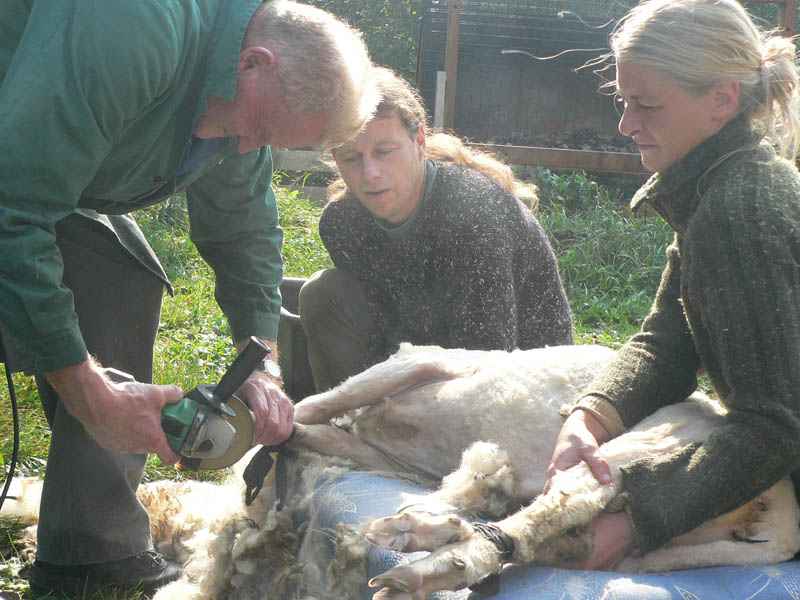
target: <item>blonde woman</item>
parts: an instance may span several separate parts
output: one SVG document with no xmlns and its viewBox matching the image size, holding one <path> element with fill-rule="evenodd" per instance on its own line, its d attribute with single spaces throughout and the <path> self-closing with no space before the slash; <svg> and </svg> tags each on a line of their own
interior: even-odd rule
<svg viewBox="0 0 800 600">
<path fill-rule="evenodd" d="M 793 162 L 798 144 L 798 74 L 791 40 L 759 32 L 741 5 L 733 0 L 650 0 L 632 9 L 611 36 L 618 96 L 625 109 L 618 128 L 637 142 L 645 166 L 656 174 L 633 196 L 633 207 L 652 206 L 676 232 L 659 289 L 643 328 L 621 349 L 615 362 L 591 384 L 562 429 L 549 469 L 549 475 L 585 459 L 600 482 L 609 481 L 609 467 L 597 452 L 598 446 L 664 405 L 680 401 L 696 388 L 698 372 L 705 370 L 720 401 L 728 408 L 728 426 L 705 443 L 689 446 L 666 458 L 634 462 L 623 469 L 629 501 L 625 511 L 598 517 L 592 524 L 597 546 L 585 568 L 611 569 L 634 547 L 644 554 L 709 519 L 743 504 L 795 469 L 800 461 L 800 177 Z"/>
<path fill-rule="evenodd" d="M 452 135 L 426 133 L 424 109 L 416 93 L 400 77 L 385 68 L 375 68 L 376 84 L 381 97 L 376 115 L 357 138 L 332 150 L 341 177 L 329 190 L 330 201 L 320 218 L 320 234 L 337 268 L 316 273 L 300 291 L 300 316 L 308 339 L 311 367 L 318 390 L 326 389 L 370 365 L 385 359 L 401 342 L 481 349 L 510 349 L 573 343 L 571 315 L 553 252 L 544 231 L 523 201 L 535 203 L 535 190 L 514 179 L 510 168 L 488 155 L 473 152 Z"/>
</svg>

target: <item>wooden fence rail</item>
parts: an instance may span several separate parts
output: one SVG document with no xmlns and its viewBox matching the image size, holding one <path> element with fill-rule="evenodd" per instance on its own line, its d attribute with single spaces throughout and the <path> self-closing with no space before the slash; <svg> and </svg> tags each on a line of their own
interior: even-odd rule
<svg viewBox="0 0 800 600">
<path fill-rule="evenodd" d="M 581 170 L 591 173 L 606 174 L 624 177 L 644 178 L 648 173 L 642 165 L 639 154 L 619 152 L 606 152 L 519 146 L 484 144 L 469 144 L 476 148 L 493 152 L 508 164 L 522 166 L 536 166 L 560 171 Z M 328 152 L 291 150 L 273 150 L 273 164 L 275 169 L 289 173 L 332 173 L 331 158 Z M 325 188 L 312 186 L 288 185 L 287 189 L 296 189 L 302 194 L 312 200 L 325 203 Z"/>
</svg>

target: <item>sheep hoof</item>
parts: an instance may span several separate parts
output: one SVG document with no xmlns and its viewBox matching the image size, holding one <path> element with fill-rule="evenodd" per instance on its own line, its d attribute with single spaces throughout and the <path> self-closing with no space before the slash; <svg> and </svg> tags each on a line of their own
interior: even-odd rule
<svg viewBox="0 0 800 600">
<path fill-rule="evenodd" d="M 365 537 L 372 543 L 383 548 L 402 552 L 431 551 L 443 546 L 468 538 L 472 533 L 472 528 L 468 523 L 456 515 L 436 515 L 428 512 L 408 509 L 397 515 L 376 519 L 369 524 L 365 532 Z"/>
<path fill-rule="evenodd" d="M 379 547 L 400 552 L 410 551 L 417 544 L 413 540 L 413 529 L 415 524 L 413 519 L 405 513 L 398 515 L 376 519 L 369 524 L 365 536 L 368 541 Z"/>
<path fill-rule="evenodd" d="M 409 535 L 398 533 L 394 535 L 384 532 L 374 532 L 370 531 L 365 534 L 366 539 L 371 543 L 379 547 L 390 550 L 401 552 L 405 552 L 407 547 L 410 545 Z"/>
<path fill-rule="evenodd" d="M 383 587 L 381 593 L 388 589 L 388 594 L 394 594 L 393 590 L 398 590 L 406 593 L 410 593 L 422 586 L 423 580 L 421 574 L 407 565 L 403 565 L 393 568 L 369 580 L 369 587 Z M 395 598 L 395 595 L 390 595 L 386 598 Z"/>
<path fill-rule="evenodd" d="M 375 594 L 373 596 L 373 600 L 412 600 L 412 596 L 407 593 L 403 592 L 399 592 L 390 588 L 386 587 L 380 590 Z"/>
<path fill-rule="evenodd" d="M 735 531 L 732 533 L 732 537 L 735 541 L 740 542 L 752 544 L 762 543 L 766 543 L 770 540 L 762 539 L 755 539 L 742 536 Z"/>
</svg>

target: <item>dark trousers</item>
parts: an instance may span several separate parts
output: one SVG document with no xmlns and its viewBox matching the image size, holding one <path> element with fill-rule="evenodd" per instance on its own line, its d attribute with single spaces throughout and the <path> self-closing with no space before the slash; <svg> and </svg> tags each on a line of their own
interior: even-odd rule
<svg viewBox="0 0 800 600">
<path fill-rule="evenodd" d="M 301 323 L 307 339 L 308 354 L 315 385 L 318 392 L 332 388 L 349 377 L 363 370 L 369 350 L 368 344 L 374 328 L 374 318 L 370 309 L 365 292 L 359 282 L 349 274 L 336 268 L 315 272 L 301 288 L 298 301 Z"/>
<path fill-rule="evenodd" d="M 40 511 L 37 558 L 50 563 L 69 565 L 99 563 L 128 557 L 152 548 L 148 515 L 135 495 L 145 466 L 146 455 L 118 454 L 101 448 L 77 420 L 71 416 L 43 376 L 36 376 L 40 399 L 52 431 Z M 141 382 L 152 382 L 153 347 L 159 321 L 164 284 L 126 251 L 115 238 L 84 217 L 73 215 L 57 224 L 57 244 L 64 261 L 63 283 L 73 291 L 81 331 L 89 351 L 102 365 L 128 372 Z"/>
</svg>

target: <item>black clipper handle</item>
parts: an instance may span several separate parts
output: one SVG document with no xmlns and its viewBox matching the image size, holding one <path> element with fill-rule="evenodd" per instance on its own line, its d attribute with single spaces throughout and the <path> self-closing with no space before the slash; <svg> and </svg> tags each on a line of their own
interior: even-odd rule
<svg viewBox="0 0 800 600">
<path fill-rule="evenodd" d="M 244 382 L 262 362 L 265 356 L 270 353 L 269 347 L 255 337 L 251 336 L 247 345 L 230 366 L 214 389 L 214 396 L 222 402 L 226 402 L 229 398 Z"/>
</svg>

